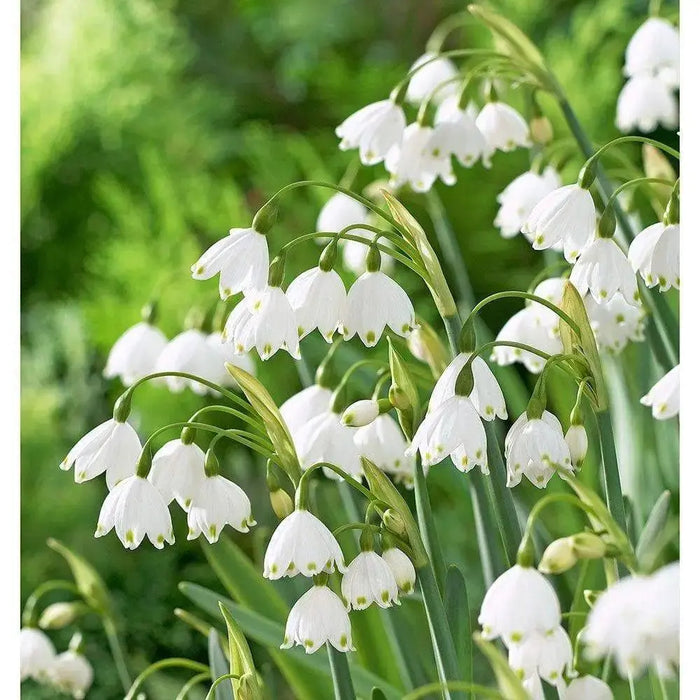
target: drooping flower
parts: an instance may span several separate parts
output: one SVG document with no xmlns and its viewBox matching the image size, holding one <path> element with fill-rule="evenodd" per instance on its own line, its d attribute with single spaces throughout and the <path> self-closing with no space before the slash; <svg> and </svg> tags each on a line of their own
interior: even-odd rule
<svg viewBox="0 0 700 700">
<path fill-rule="evenodd" d="M 279 523 L 271 538 L 264 557 L 264 577 L 274 580 L 287 576 L 292 577 L 300 573 L 305 576 L 310 577 L 322 572 L 331 573 L 336 569 L 342 573 L 346 571 L 342 552 L 338 543 L 329 529 L 316 517 L 307 510 L 297 509 Z"/>
<path fill-rule="evenodd" d="M 335 192 L 321 209 L 317 218 L 316 227 L 318 231 L 336 233 L 354 224 L 367 224 L 371 213 L 361 202 L 341 192 Z"/>
<path fill-rule="evenodd" d="M 218 377 L 224 368 L 222 362 L 209 341 L 206 334 L 198 329 L 193 328 L 184 331 L 169 341 L 157 359 L 155 367 L 155 372 L 181 372 L 204 377 L 216 368 Z M 181 392 L 188 386 L 196 393 L 203 395 L 210 391 L 206 386 L 186 378 L 178 376 L 168 376 L 163 379 L 170 391 Z"/>
<path fill-rule="evenodd" d="M 625 56 L 624 75 L 633 77 L 644 75 L 654 75 L 660 77 L 669 87 L 678 87 L 680 75 L 680 38 L 678 29 L 666 20 L 658 17 L 650 17 L 636 30 L 627 47 Z"/>
<path fill-rule="evenodd" d="M 141 322 L 131 327 L 120 336 L 111 348 L 103 374 L 106 379 L 119 377 L 124 385 L 129 386 L 139 379 L 153 372 L 158 357 L 167 344 L 167 339 L 163 333 L 151 323 Z"/>
<path fill-rule="evenodd" d="M 488 143 L 476 124 L 476 110 L 471 106 L 464 109 L 460 109 L 457 96 L 453 96 L 448 98 L 440 104 L 435 117 L 435 131 L 432 138 L 431 146 L 441 154 L 453 154 L 458 162 L 465 167 L 471 167 L 481 158 L 484 167 L 490 168 L 491 164 L 490 159 L 494 150 Z"/>
<path fill-rule="evenodd" d="M 403 551 L 396 547 L 391 547 L 383 551 L 382 557 L 389 567 L 393 575 L 399 590 L 408 595 L 413 592 L 416 579 L 416 572 L 411 560 Z"/>
<path fill-rule="evenodd" d="M 61 470 L 68 470 L 74 466 L 74 476 L 76 483 L 81 483 L 106 473 L 107 486 L 111 489 L 124 478 L 134 474 L 135 466 L 141 452 L 141 443 L 135 430 L 126 422 L 121 422 L 112 418 L 94 428 L 79 440 L 60 464 Z"/>
<path fill-rule="evenodd" d="M 660 420 L 668 419 L 678 415 L 680 408 L 680 365 L 676 365 L 658 381 L 640 401 L 643 405 L 652 407 L 652 414 L 655 419 Z"/>
<path fill-rule="evenodd" d="M 269 254 L 266 236 L 252 228 L 234 228 L 229 231 L 229 235 L 219 240 L 208 249 L 191 268 L 193 279 L 206 280 L 220 273 L 219 288 L 221 298 L 225 299 L 234 294 L 260 288 L 264 286 L 267 279 L 269 263 Z"/>
<path fill-rule="evenodd" d="M 354 442 L 361 455 L 397 480 L 407 485 L 412 485 L 413 478 L 412 458 L 405 455 L 409 444 L 395 420 L 386 412 L 380 415 L 373 421 L 367 425 L 358 429 L 354 434 Z"/>
<path fill-rule="evenodd" d="M 484 473 L 488 473 L 486 434 L 476 409 L 468 396 L 456 395 L 443 401 L 427 414 L 416 432 L 407 454 L 415 455 L 419 450 L 424 466 L 431 466 L 441 461 L 449 455 L 457 468 L 466 473 L 478 465 Z"/>
<path fill-rule="evenodd" d="M 598 303 L 603 303 L 613 297 L 619 291 L 630 305 L 638 300 L 638 293 L 635 275 L 631 265 L 618 245 L 613 239 L 599 237 L 584 248 L 574 266 L 571 273 L 570 280 L 583 297 L 588 291 Z"/>
<path fill-rule="evenodd" d="M 586 296 L 584 302 L 599 349 L 618 354 L 630 341 L 638 342 L 644 339 L 643 335 L 645 312 L 640 303 L 628 304 L 622 294 L 618 293 L 603 304 L 598 304 L 592 296 Z"/>
<path fill-rule="evenodd" d="M 507 411 L 503 394 L 497 380 L 488 365 L 481 357 L 476 356 L 471 364 L 471 368 L 474 380 L 474 386 L 469 397 L 482 419 L 490 421 L 497 416 L 502 419 L 507 419 Z M 459 353 L 450 363 L 437 381 L 431 395 L 429 403 L 429 410 L 433 410 L 444 401 L 455 396 L 455 384 L 458 376 L 470 358 L 472 353 Z"/>
<path fill-rule="evenodd" d="M 555 631 L 560 623 L 561 612 L 558 598 L 554 589 L 547 579 L 534 568 L 515 565 L 499 576 L 487 591 L 482 604 L 478 620 L 485 638 L 492 639 L 500 637 L 507 646 L 522 642 L 535 633 L 545 633 Z"/>
<path fill-rule="evenodd" d="M 364 399 L 355 402 L 346 408 L 341 417 L 343 423 L 351 427 L 357 428 L 364 427 L 372 423 L 379 416 L 380 408 L 379 401 L 372 399 Z"/>
<path fill-rule="evenodd" d="M 349 616 L 341 599 L 325 585 L 317 584 L 299 598 L 290 611 L 287 621 L 282 649 L 287 649 L 295 645 L 303 646 L 307 654 L 313 653 L 327 642 L 341 652 L 354 650 L 351 633 L 351 626 Z"/>
<path fill-rule="evenodd" d="M 280 407 L 280 412 L 288 428 L 296 445 L 299 431 L 312 419 L 328 411 L 333 393 L 330 389 L 314 384 L 287 399 Z"/>
<path fill-rule="evenodd" d="M 526 692 L 530 700 L 546 700 L 541 680 L 539 674 L 534 674 L 523 680 L 523 688 Z"/>
<path fill-rule="evenodd" d="M 572 463 L 577 467 L 581 466 L 587 453 L 588 447 L 588 440 L 586 431 L 584 426 L 580 424 L 571 424 L 565 435 L 565 441 L 568 446 Z"/>
<path fill-rule="evenodd" d="M 547 166 L 541 174 L 531 170 L 527 171 L 516 178 L 497 196 L 497 200 L 500 205 L 494 224 L 504 238 L 511 238 L 517 235 L 522 230 L 535 206 L 546 196 L 562 185 L 558 174 L 554 168 Z"/>
<path fill-rule="evenodd" d="M 157 488 L 145 478 L 135 474 L 119 482 L 106 497 L 99 514 L 95 537 L 105 536 L 113 529 L 126 549 L 136 549 L 146 535 L 155 548 L 162 549 L 165 543 L 174 544 L 174 537 L 170 515 L 168 508 Z"/>
<path fill-rule="evenodd" d="M 52 684 L 61 692 L 71 694 L 77 700 L 82 700 L 92 684 L 94 675 L 92 667 L 83 654 L 72 650 L 68 650 L 56 656 L 49 670 L 49 678 Z"/>
<path fill-rule="evenodd" d="M 291 282 L 286 292 L 287 298 L 296 317 L 298 337 L 301 339 L 317 328 L 326 341 L 330 343 L 341 321 L 345 305 L 346 291 L 342 280 L 336 271 L 332 269 L 325 271 L 319 267 L 315 267 L 304 272 Z"/>
<path fill-rule="evenodd" d="M 623 132 L 629 132 L 637 130 L 646 133 L 653 131 L 659 126 L 674 131 L 678 128 L 679 120 L 679 109 L 677 100 L 671 89 L 662 78 L 649 75 L 639 75 L 631 78 L 623 87 L 618 98 L 615 122 L 618 129 Z"/>
<path fill-rule="evenodd" d="M 342 242 L 342 261 L 345 268 L 349 271 L 359 276 L 366 272 L 367 248 L 367 244 L 352 240 L 346 240 Z M 389 254 L 382 250 L 380 253 L 380 270 L 388 275 L 394 267 L 394 258 Z M 360 229 L 354 229 L 348 232 L 354 236 L 368 240 L 373 235 L 366 230 Z M 388 247 L 393 247 L 390 242 L 386 241 L 383 243 Z"/>
<path fill-rule="evenodd" d="M 498 101 L 488 101 L 481 110 L 476 118 L 476 125 L 491 149 L 509 152 L 520 146 L 529 147 L 531 143 L 528 125 L 522 115 L 509 105 Z"/>
<path fill-rule="evenodd" d="M 366 106 L 351 115 L 336 128 L 336 134 L 341 140 L 339 146 L 341 150 L 359 149 L 360 159 L 364 165 L 373 165 L 382 161 L 393 145 L 400 142 L 403 130 L 406 125 L 405 116 L 401 107 L 391 99 L 386 99 Z"/>
<path fill-rule="evenodd" d="M 148 478 L 158 490 L 167 506 L 175 499 L 184 511 L 188 511 L 194 496 L 205 478 L 204 464 L 205 460 L 205 455 L 201 448 L 193 442 L 184 442 L 179 438 L 168 442 L 159 449 L 154 456 Z"/>
<path fill-rule="evenodd" d="M 225 342 L 220 332 L 213 332 L 207 336 L 206 341 L 213 351 L 216 359 L 212 361 L 211 365 L 206 367 L 204 372 L 198 376 L 226 387 L 236 387 L 237 384 L 225 366 L 227 362 L 255 376 L 255 364 L 250 354 L 237 354 L 231 344 Z M 192 379 L 190 386 L 195 390 L 195 385 L 203 386 Z M 219 393 L 212 389 L 208 389 L 213 394 Z"/>
<path fill-rule="evenodd" d="M 299 359 L 299 341 L 296 317 L 288 299 L 280 287 L 267 285 L 261 289 L 250 291 L 231 313 L 226 323 L 223 335 L 225 341 L 231 343 L 237 353 L 244 353 L 256 348 L 262 360 L 266 360 L 282 348 L 288 351 L 294 358 Z"/>
<path fill-rule="evenodd" d="M 614 700 L 613 694 L 610 688 L 605 682 L 600 679 L 590 675 L 586 675 L 581 677 L 573 679 L 563 692 L 562 700 Z"/>
<path fill-rule="evenodd" d="M 651 288 L 658 285 L 660 290 L 664 292 L 669 290 L 672 286 L 679 290 L 680 284 L 680 226 L 676 224 L 666 225 L 660 222 L 647 227 L 635 237 L 629 247 L 628 258 L 633 270 L 639 273 L 646 285 Z"/>
<path fill-rule="evenodd" d="M 210 544 L 217 541 L 222 530 L 228 524 L 236 530 L 244 533 L 249 531 L 249 527 L 256 524 L 251 514 L 251 505 L 247 495 L 237 484 L 220 475 L 211 475 L 201 480 L 193 498 L 188 513 L 188 540 L 196 539 L 202 533 Z"/>
<path fill-rule="evenodd" d="M 552 414 L 545 410 L 539 418 L 529 418 L 525 412 L 515 421 L 506 435 L 505 444 L 506 465 L 508 473 L 507 487 L 513 487 L 519 484 L 523 475 L 534 485 L 541 489 L 545 487 L 557 468 L 573 471 L 569 449 L 564 437 L 560 421 Z"/>
<path fill-rule="evenodd" d="M 595 205 L 589 190 L 577 184 L 572 184 L 557 188 L 548 194 L 534 206 L 521 230 L 531 242 L 535 251 L 562 245 L 567 262 L 573 263 L 586 245 L 594 236 L 596 225 L 596 214 Z"/>
<path fill-rule="evenodd" d="M 375 602 L 379 607 L 387 608 L 393 605 L 400 604 L 398 598 L 398 586 L 393 573 L 387 562 L 374 551 L 363 551 L 349 563 L 342 580 L 341 587 L 342 595 L 346 602 L 348 609 L 363 610 Z"/>
<path fill-rule="evenodd" d="M 448 82 L 459 74 L 453 62 L 448 58 L 440 56 L 432 52 L 427 52 L 419 57 L 411 66 L 409 73 L 415 71 L 410 79 L 406 95 L 407 100 L 416 106 L 432 95 L 433 101 L 440 102 L 455 92 L 457 85 L 454 81 Z"/>
<path fill-rule="evenodd" d="M 512 644 L 509 648 L 509 665 L 522 677 L 527 678 L 536 674 L 551 685 L 560 685 L 566 670 L 570 676 L 573 672 L 573 650 L 567 632 L 559 626 L 552 630 L 543 631 L 534 631 L 517 644 Z"/>
<path fill-rule="evenodd" d="M 28 678 L 32 678 L 38 681 L 45 681 L 48 676 L 49 670 L 56 656 L 56 652 L 53 644 L 47 635 L 39 629 L 32 627 L 23 627 L 20 631 L 19 639 L 20 657 L 20 680 L 23 681 Z"/>
</svg>

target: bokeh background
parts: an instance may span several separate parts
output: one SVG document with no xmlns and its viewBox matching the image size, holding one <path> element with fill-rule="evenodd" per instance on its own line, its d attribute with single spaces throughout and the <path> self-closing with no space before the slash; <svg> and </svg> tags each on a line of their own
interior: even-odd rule
<svg viewBox="0 0 700 700">
<path fill-rule="evenodd" d="M 133 671 L 163 656 L 206 657 L 204 640 L 174 617 L 171 610 L 184 603 L 176 584 L 183 579 L 217 587 L 198 543 L 186 543 L 184 519 L 176 515 L 177 545 L 159 553 L 146 546 L 127 553 L 113 535 L 97 541 L 92 535 L 105 488 L 102 479 L 78 487 L 57 466 L 77 437 L 108 416 L 120 388 L 100 376 L 110 345 L 123 330 L 139 320 L 139 308 L 159 291 L 160 325 L 169 337 L 177 334 L 192 307 L 210 316 L 216 299 L 216 282 L 196 283 L 189 278 L 189 267 L 203 249 L 233 226 L 245 226 L 258 206 L 282 186 L 297 179 L 339 180 L 354 156 L 338 151 L 333 128 L 358 107 L 386 96 L 417 56 L 438 20 L 465 7 L 462 2 L 410 0 L 128 0 L 24 0 L 22 7 L 22 219 L 21 580 L 23 600 L 41 581 L 69 575 L 63 561 L 44 545 L 49 535 L 63 541 L 95 564 L 114 594 Z M 646 3 L 616 0 L 501 0 L 492 4 L 533 37 L 559 77 L 588 133 L 599 143 L 616 135 L 613 120 L 625 45 L 646 14 Z M 544 262 L 522 239 L 503 241 L 493 226 L 496 194 L 528 167 L 528 153 L 497 154 L 492 169 L 459 169 L 456 187 L 436 186 L 460 242 L 477 299 L 502 289 L 526 289 Z M 622 443 L 626 491 L 638 495 L 640 521 L 664 486 L 677 493 L 677 456 Z M 468 503 L 456 499 L 450 480 L 436 470 L 429 483 L 449 554 L 477 561 Z M 139 393 L 133 418 L 143 437 L 160 424 L 183 419 L 202 404 L 202 398 L 147 388 Z M 287 198 L 273 237 L 273 249 L 292 235 L 311 231 L 327 193 L 306 189 Z M 232 454 L 229 461 L 253 498 L 260 527 L 241 545 L 259 552 L 273 522 L 259 465 L 244 454 Z M 98 669 L 91 698 L 120 698 L 119 684 L 97 625 L 86 618 L 87 654 Z M 283 400 L 301 386 L 289 357 L 275 356 L 260 373 L 276 399 Z M 629 347 L 616 379 L 634 396 L 642 395 L 647 374 L 636 374 L 638 349 Z M 408 275 L 400 277 L 422 314 L 438 325 L 420 282 Z M 472 27 L 454 35 L 448 45 L 479 45 L 490 41 L 483 29 Z M 407 194 L 403 199 L 432 235 L 432 223 L 422 197 Z M 495 332 L 520 305 L 504 303 L 484 316 Z M 321 357 L 325 343 L 312 337 L 303 345 L 312 365 Z M 306 269 L 317 251 L 311 246 L 295 255 L 291 269 Z M 22 697 L 47 698 L 53 694 L 27 682 Z M 381 166 L 359 173 L 357 187 L 382 176 Z M 152 697 L 171 698 L 177 693 L 165 678 Z M 649 442 L 664 440 L 664 426 L 650 426 Z M 617 422 L 647 420 L 642 410 Z M 54 634 L 59 646 L 68 642 L 69 632 Z M 479 571 L 467 572 L 478 591 Z M 571 398 L 562 389 L 562 408 Z M 581 160 L 570 164 L 572 178 Z M 525 501 L 533 495 L 522 485 Z"/>
</svg>

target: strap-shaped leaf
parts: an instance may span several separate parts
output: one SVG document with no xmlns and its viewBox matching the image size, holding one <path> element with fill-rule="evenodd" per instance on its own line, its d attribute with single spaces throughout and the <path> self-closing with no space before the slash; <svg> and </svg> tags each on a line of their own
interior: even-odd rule
<svg viewBox="0 0 700 700">
<path fill-rule="evenodd" d="M 445 585 L 445 610 L 451 631 L 460 669 L 464 678 L 473 678 L 471 613 L 470 613 L 467 587 L 463 574 L 457 566 L 449 565 Z"/>
<path fill-rule="evenodd" d="M 389 360 L 392 382 L 392 389 L 398 389 L 401 394 L 401 402 L 395 402 L 395 406 L 402 429 L 408 436 L 413 436 L 415 431 L 419 413 L 420 400 L 417 388 L 402 358 L 396 351 L 390 338 L 389 341 Z"/>
<path fill-rule="evenodd" d="M 667 489 L 660 496 L 654 506 L 640 535 L 636 550 L 636 554 L 642 571 L 647 572 L 652 569 L 659 554 L 668 541 L 669 526 L 672 522 L 670 516 L 671 494 Z"/>
<path fill-rule="evenodd" d="M 209 664 L 211 671 L 211 675 L 212 679 L 216 679 L 229 673 L 229 664 L 220 645 L 218 632 L 214 629 L 209 632 L 208 646 Z M 233 686 L 233 682 L 221 682 L 214 690 L 214 696 L 215 700 L 234 700 Z"/>
<path fill-rule="evenodd" d="M 219 607 L 226 623 L 228 638 L 230 673 L 242 678 L 245 685 L 245 700 L 262 700 L 263 693 L 258 681 L 258 677 L 247 641 L 229 610 L 219 602 Z M 236 687 L 236 681 L 233 686 Z"/>
</svg>

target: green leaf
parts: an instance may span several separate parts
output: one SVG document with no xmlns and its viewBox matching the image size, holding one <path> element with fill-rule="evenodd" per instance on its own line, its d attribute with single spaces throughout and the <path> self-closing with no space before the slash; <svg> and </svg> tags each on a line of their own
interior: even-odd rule
<svg viewBox="0 0 700 700">
<path fill-rule="evenodd" d="M 652 571 L 657 559 L 664 547 L 671 539 L 675 531 L 675 519 L 671 517 L 671 494 L 667 489 L 660 496 L 654 506 L 640 535 L 636 550 L 636 555 L 638 559 L 641 571 L 645 573 Z"/>
<path fill-rule="evenodd" d="M 392 382 L 389 396 L 397 411 L 399 422 L 405 434 L 412 437 L 416 430 L 419 413 L 420 399 L 417 388 L 405 363 L 394 347 L 391 338 L 389 338 L 389 360 Z"/>
<path fill-rule="evenodd" d="M 459 667 L 463 678 L 469 679 L 473 678 L 473 660 L 471 619 L 467 587 L 462 573 L 456 565 L 449 565 L 445 583 L 445 611 L 450 627 L 458 660 Z"/>
<path fill-rule="evenodd" d="M 248 700 L 262 700 L 263 693 L 258 681 L 258 676 L 247 641 L 227 607 L 219 603 L 219 607 L 226 624 L 228 635 L 228 642 L 230 669 L 230 673 L 239 677 L 239 681 L 233 681 L 237 697 L 242 683 L 245 689 L 244 697 Z"/>
<path fill-rule="evenodd" d="M 208 646 L 209 662 L 212 679 L 218 678 L 229 673 L 229 664 L 220 645 L 218 632 L 214 629 L 209 632 Z M 221 682 L 214 690 L 214 696 L 215 700 L 234 700 L 233 685 L 233 681 L 229 682 Z"/>
<path fill-rule="evenodd" d="M 372 689 L 371 697 L 370 695 L 371 700 L 387 700 L 387 697 L 380 688 L 376 687 Z"/>
<path fill-rule="evenodd" d="M 528 700 L 528 694 L 525 690 L 520 680 L 508 664 L 507 660 L 492 643 L 483 638 L 480 633 L 476 632 L 472 637 L 482 652 L 487 658 L 496 678 L 497 683 L 504 700 Z"/>
</svg>

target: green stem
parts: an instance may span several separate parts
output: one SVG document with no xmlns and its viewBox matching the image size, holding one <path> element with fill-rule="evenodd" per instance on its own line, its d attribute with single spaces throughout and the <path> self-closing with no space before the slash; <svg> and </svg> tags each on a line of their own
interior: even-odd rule
<svg viewBox="0 0 700 700">
<path fill-rule="evenodd" d="M 210 688 L 205 697 L 205 700 L 212 700 L 216 697 L 215 692 L 217 687 L 222 683 L 227 680 L 233 680 L 241 677 L 237 674 L 233 673 L 229 673 L 218 677 L 213 682 Z"/>
<path fill-rule="evenodd" d="M 112 656 L 124 691 L 128 694 L 132 681 L 127 665 L 125 657 L 114 620 L 111 617 L 107 616 L 102 618 L 103 627 L 107 638 Z"/>
<path fill-rule="evenodd" d="M 34 590 L 25 603 L 22 615 L 22 625 L 32 627 L 36 626 L 37 620 L 36 609 L 39 601 L 45 594 L 55 590 L 66 590 L 76 594 L 81 594 L 76 585 L 72 582 L 61 580 L 50 580 L 41 584 Z"/>
<path fill-rule="evenodd" d="M 334 696 L 336 700 L 355 700 L 356 697 L 353 685 L 348 662 L 346 654 L 337 650 L 328 643 L 326 643 L 334 689 Z"/>
<path fill-rule="evenodd" d="M 600 445 L 604 474 L 606 500 L 609 511 L 622 530 L 627 534 L 627 520 L 625 514 L 620 477 L 611 418 L 609 411 L 605 410 L 597 413 L 600 441 Z"/>
<path fill-rule="evenodd" d="M 169 658 L 157 662 L 146 668 L 134 681 L 123 700 L 134 700 L 137 690 L 150 675 L 166 668 L 179 667 L 186 668 L 201 673 L 207 673 L 209 676 L 209 666 L 186 658 Z"/>
<path fill-rule="evenodd" d="M 473 693 L 479 696 L 484 696 L 488 698 L 503 699 L 501 693 L 488 687 L 473 683 L 458 681 L 450 681 L 448 682 L 439 682 L 428 684 L 409 693 L 404 696 L 402 700 L 417 700 L 428 695 L 445 690 L 462 690 Z"/>
<path fill-rule="evenodd" d="M 185 700 L 190 691 L 197 685 L 206 681 L 210 678 L 210 672 L 195 675 L 188 681 L 183 685 L 175 700 Z"/>
</svg>

